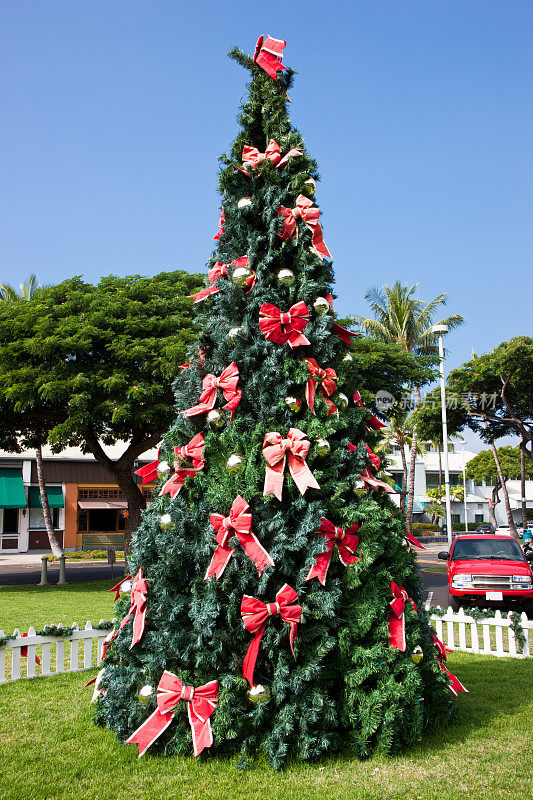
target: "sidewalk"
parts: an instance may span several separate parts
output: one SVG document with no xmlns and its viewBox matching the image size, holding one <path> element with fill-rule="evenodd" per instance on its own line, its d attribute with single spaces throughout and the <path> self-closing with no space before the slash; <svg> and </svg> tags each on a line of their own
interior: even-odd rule
<svg viewBox="0 0 533 800">
<path fill-rule="evenodd" d="M 30 553 L 12 553 L 14 554 L 4 553 L 0 554 L 0 569 L 7 567 L 19 567 L 34 568 L 41 565 L 41 557 L 50 553 L 50 551 L 46 551 L 33 551 Z"/>
</svg>

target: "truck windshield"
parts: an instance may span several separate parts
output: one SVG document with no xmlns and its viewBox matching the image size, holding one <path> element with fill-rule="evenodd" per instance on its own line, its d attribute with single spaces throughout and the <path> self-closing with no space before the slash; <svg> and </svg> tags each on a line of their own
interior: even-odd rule
<svg viewBox="0 0 533 800">
<path fill-rule="evenodd" d="M 462 539 L 456 541 L 451 556 L 451 560 L 478 559 L 489 559 L 525 561 L 525 557 L 518 543 L 513 539 L 491 539 Z"/>
</svg>

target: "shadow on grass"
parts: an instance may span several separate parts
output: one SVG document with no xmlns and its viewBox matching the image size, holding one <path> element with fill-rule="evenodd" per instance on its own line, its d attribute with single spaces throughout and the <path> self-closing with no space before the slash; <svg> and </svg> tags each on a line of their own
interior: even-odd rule
<svg viewBox="0 0 533 800">
<path fill-rule="evenodd" d="M 97 593 L 108 590 L 119 581 L 122 576 L 111 579 L 69 583 L 65 585 L 52 584 L 47 586 L 40 586 L 32 584 L 18 585 L 0 585 L 0 597 L 2 590 L 11 592 L 9 593 L 38 594 L 48 593 L 52 594 L 60 592 L 74 593 Z"/>
</svg>

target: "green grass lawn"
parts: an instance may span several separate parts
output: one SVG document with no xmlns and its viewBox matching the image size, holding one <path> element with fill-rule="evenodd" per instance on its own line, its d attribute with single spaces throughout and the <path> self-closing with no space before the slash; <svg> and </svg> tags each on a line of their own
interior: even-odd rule
<svg viewBox="0 0 533 800">
<path fill-rule="evenodd" d="M 471 692 L 456 699 L 461 721 L 423 739 L 413 750 L 389 758 L 377 756 L 363 763 L 348 756 L 309 765 L 293 763 L 284 772 L 274 773 L 261 759 L 245 772 L 240 772 L 233 762 L 212 758 L 164 758 L 147 755 L 138 761 L 136 747 L 118 743 L 111 732 L 92 725 L 91 690 L 82 687 L 97 671 L 20 681 L 0 687 L 0 797 L 4 800 L 123 800 L 172 800 L 310 800 L 458 800 L 531 797 L 531 741 L 533 710 L 533 661 L 453 654 L 449 658 L 449 665 Z M 111 618 L 113 596 L 105 591 L 110 582 L 43 589 L 25 587 L 0 590 L 0 627 L 23 627 L 35 623 Z"/>
</svg>

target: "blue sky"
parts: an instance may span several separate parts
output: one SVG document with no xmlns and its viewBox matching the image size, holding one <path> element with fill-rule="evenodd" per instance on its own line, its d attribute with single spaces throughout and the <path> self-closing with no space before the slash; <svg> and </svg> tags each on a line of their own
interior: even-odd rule
<svg viewBox="0 0 533 800">
<path fill-rule="evenodd" d="M 370 286 L 393 282 L 420 283 L 419 295 L 427 299 L 446 291 L 449 311 L 463 313 L 468 323 L 448 338 L 449 368 L 517 334 L 531 334 L 533 165 L 532 148 L 533 3 L 522 0 L 353 0 L 349 2 L 231 2 L 164 0 L 0 0 L 0 24 L 2 125 L 0 129 L 2 172 L 0 282 L 20 283 L 34 270 L 42 283 L 58 282 L 76 273 L 94 283 L 104 274 L 149 274 L 177 267 L 201 272 L 212 250 L 218 215 L 217 156 L 229 146 L 236 132 L 236 110 L 243 95 L 246 72 L 225 57 L 233 43 L 251 53 L 259 33 L 287 39 L 284 62 L 299 71 L 291 97 L 293 119 L 319 165 L 322 181 L 317 192 L 327 244 L 335 259 L 339 312 L 366 313 L 364 293 Z"/>
</svg>

